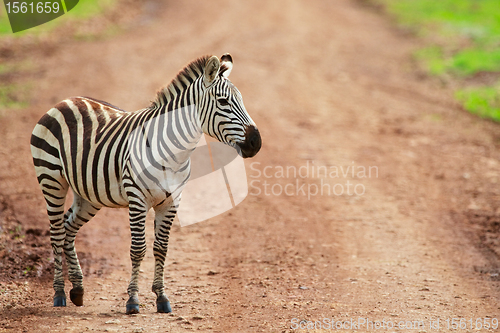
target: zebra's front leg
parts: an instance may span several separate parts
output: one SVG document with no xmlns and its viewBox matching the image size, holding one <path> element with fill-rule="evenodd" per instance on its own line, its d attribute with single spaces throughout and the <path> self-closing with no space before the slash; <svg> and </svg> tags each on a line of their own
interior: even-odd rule
<svg viewBox="0 0 500 333">
<path fill-rule="evenodd" d="M 164 265 L 167 253 L 169 236 L 170 230 L 177 210 L 174 204 L 166 205 L 166 207 L 155 207 L 155 235 L 154 248 L 155 266 L 154 279 L 152 287 L 152 291 L 157 295 L 157 312 L 162 313 L 168 313 L 172 312 L 171 306 L 167 297 L 164 291 Z"/>
<path fill-rule="evenodd" d="M 129 212 L 131 235 L 131 246 L 130 255 L 132 263 L 132 274 L 128 289 L 129 298 L 126 304 L 126 314 L 134 314 L 139 313 L 138 282 L 140 269 L 140 265 L 145 255 L 146 251 L 145 222 L 148 209 L 145 205 L 135 204 L 131 204 L 129 207 Z"/>
<path fill-rule="evenodd" d="M 64 251 L 68 267 L 69 279 L 73 286 L 73 287 L 70 291 L 70 300 L 77 306 L 83 306 L 83 300 L 84 291 L 83 284 L 83 275 L 75 249 L 75 238 L 78 230 L 98 212 L 99 208 L 95 207 L 87 201 L 75 194 L 73 205 L 68 212 L 69 213 L 66 219 L 65 225 L 66 237 L 65 236 Z"/>
</svg>

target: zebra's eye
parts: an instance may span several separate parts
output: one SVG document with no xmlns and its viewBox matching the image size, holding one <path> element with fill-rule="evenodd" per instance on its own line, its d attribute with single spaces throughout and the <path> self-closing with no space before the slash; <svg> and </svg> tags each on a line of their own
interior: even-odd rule
<svg viewBox="0 0 500 333">
<path fill-rule="evenodd" d="M 217 100 L 221 106 L 225 106 L 229 105 L 229 104 L 228 100 L 224 98 L 221 98 Z"/>
</svg>

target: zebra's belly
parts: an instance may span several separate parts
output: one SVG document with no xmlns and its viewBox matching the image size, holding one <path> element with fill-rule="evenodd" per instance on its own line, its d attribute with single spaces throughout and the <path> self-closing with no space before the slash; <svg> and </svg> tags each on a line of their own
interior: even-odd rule
<svg viewBox="0 0 500 333">
<path fill-rule="evenodd" d="M 83 189 L 79 186 L 75 186 L 70 182 L 73 192 L 92 204 L 97 207 L 102 207 L 119 208 L 128 207 L 129 203 L 122 184 L 118 183 L 111 184 L 102 179 L 95 184 L 90 184 Z"/>
<path fill-rule="evenodd" d="M 184 167 L 186 168 L 176 169 L 169 168 L 161 169 L 149 168 L 139 173 L 133 172 L 131 177 L 137 190 L 136 194 L 141 193 L 145 202 L 151 207 L 165 203 L 167 198 L 167 202 L 172 202 L 178 200 L 190 176 L 190 166 Z"/>
</svg>

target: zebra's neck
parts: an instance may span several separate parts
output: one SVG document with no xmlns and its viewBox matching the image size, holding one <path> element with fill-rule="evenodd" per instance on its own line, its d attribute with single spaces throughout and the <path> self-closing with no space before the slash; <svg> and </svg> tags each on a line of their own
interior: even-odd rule
<svg viewBox="0 0 500 333">
<path fill-rule="evenodd" d="M 172 193 L 181 188 L 189 178 L 190 170 L 190 157 L 203 134 L 199 125 L 196 105 L 174 107 L 172 102 L 159 108 L 149 108 L 138 112 L 137 116 L 142 116 L 141 120 L 129 137 L 128 152 L 128 169 L 129 175 L 136 183 L 140 183 L 143 188 L 155 198 L 156 193 Z"/>
<path fill-rule="evenodd" d="M 183 96 L 187 98 L 198 97 L 198 94 L 194 94 L 194 96 L 190 96 L 184 93 L 190 88 L 196 88 L 196 92 L 200 92 L 202 83 L 202 77 L 205 69 L 205 65 L 209 56 L 204 56 L 192 62 L 179 72 L 175 78 L 166 86 L 162 88 L 157 92 L 157 96 L 153 102 L 153 106 L 160 107 Z M 196 103 L 198 101 L 191 101 L 187 103 L 187 105 Z"/>
<path fill-rule="evenodd" d="M 153 116 L 147 117 L 140 128 L 140 135 L 132 135 L 135 139 L 134 147 L 140 146 L 141 154 L 145 153 L 145 157 L 149 160 L 151 164 L 159 163 L 167 165 L 175 169 L 183 166 L 189 159 L 201 138 L 203 134 L 199 120 L 197 108 L 195 104 L 185 105 L 181 104 L 175 105 L 174 101 L 173 101 L 162 107 L 148 110 Z"/>
<path fill-rule="evenodd" d="M 170 84 L 159 90 L 156 97 L 149 108 L 143 110 L 142 126 L 137 127 L 142 133 L 130 136 L 134 138 L 131 146 L 137 149 L 136 157 L 158 168 L 168 165 L 169 168 L 182 168 L 186 166 L 203 133 L 198 112 L 198 105 L 203 89 L 203 75 L 205 63 L 208 57 L 203 57 L 194 61 L 187 66 L 174 78 Z"/>
</svg>

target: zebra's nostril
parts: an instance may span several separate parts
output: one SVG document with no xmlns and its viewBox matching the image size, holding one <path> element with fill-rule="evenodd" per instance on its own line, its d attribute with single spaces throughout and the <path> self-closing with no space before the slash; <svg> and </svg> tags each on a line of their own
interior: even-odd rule
<svg viewBox="0 0 500 333">
<path fill-rule="evenodd" d="M 256 135 L 253 135 L 251 138 L 249 143 L 251 148 L 254 149 L 256 148 L 257 144 L 257 139 Z"/>
<path fill-rule="evenodd" d="M 247 133 L 246 144 L 245 143 L 246 149 L 248 149 L 251 156 L 253 156 L 260 150 L 261 144 L 261 139 L 260 134 L 257 128 L 253 126 L 251 127 L 250 127 Z"/>
</svg>

